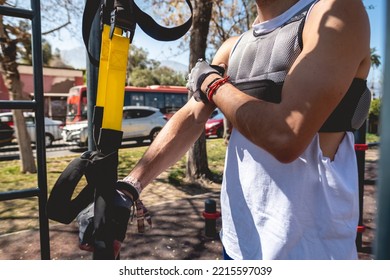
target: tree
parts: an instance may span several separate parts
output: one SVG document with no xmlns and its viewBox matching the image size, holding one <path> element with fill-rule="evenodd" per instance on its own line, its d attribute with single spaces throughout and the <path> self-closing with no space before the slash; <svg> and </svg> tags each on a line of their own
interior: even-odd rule
<svg viewBox="0 0 390 280">
<path fill-rule="evenodd" d="M 50 61 L 53 57 L 52 50 L 50 43 L 47 40 L 43 39 L 42 40 L 42 55 L 43 65 L 48 65 Z"/>
<path fill-rule="evenodd" d="M 179 86 L 184 86 L 186 83 L 185 76 L 181 73 L 177 72 L 174 70 L 168 67 L 164 66 L 160 66 L 158 67 L 153 69 L 151 73 L 156 82 L 155 84 L 158 85 Z"/>
<path fill-rule="evenodd" d="M 207 39 L 209 31 L 209 24 L 211 19 L 213 2 L 208 0 L 198 0 L 193 3 L 194 7 L 193 22 L 190 34 L 190 55 L 189 68 L 193 68 L 199 58 L 205 58 L 207 45 Z M 191 181 L 204 177 L 211 178 L 211 173 L 208 167 L 205 133 L 203 132 L 200 137 L 188 151 L 187 156 L 186 177 Z"/>
<path fill-rule="evenodd" d="M 376 94 L 375 89 L 376 89 L 375 85 L 376 81 L 375 76 L 376 78 L 376 70 L 381 64 L 380 57 L 376 52 L 376 48 L 371 48 L 370 51 L 371 66 L 372 70 L 371 87 L 371 92 L 373 96 L 373 100 L 374 99 L 376 98 Z"/>
<path fill-rule="evenodd" d="M 368 132 L 378 134 L 378 129 L 380 116 L 381 102 L 381 98 L 374 98 L 376 99 L 372 99 L 370 106 L 369 113 L 369 119 Z"/>
<path fill-rule="evenodd" d="M 379 67 L 381 64 L 381 60 L 380 62 L 381 57 L 376 52 L 376 48 L 372 48 L 370 49 L 371 57 L 370 55 L 371 61 L 371 66 L 375 68 Z"/>
<path fill-rule="evenodd" d="M 167 67 L 163 67 L 159 66 L 159 67 L 152 69 L 147 68 L 143 69 L 139 67 L 134 68 L 131 73 L 129 73 L 128 85 L 137 86 L 143 87 L 153 85 L 171 85 L 176 86 L 181 85 L 182 87 L 186 83 L 185 79 L 183 75 Z"/>
<path fill-rule="evenodd" d="M 31 40 L 26 40 L 23 44 L 23 49 L 20 49 L 18 53 L 19 54 L 19 58 L 16 62 L 23 64 L 32 65 L 31 43 Z M 44 66 L 47 66 L 53 58 L 54 56 L 52 52 L 52 47 L 50 43 L 46 40 L 42 38 L 42 61 Z M 59 53 L 58 56 L 60 57 Z"/>
<path fill-rule="evenodd" d="M 30 21 L 22 19 L 11 18 L 0 16 L 0 62 L 5 83 L 10 94 L 10 100 L 22 100 L 26 98 L 22 93 L 22 89 L 18 67 L 18 59 L 23 58 L 31 62 L 31 34 Z M 72 18 L 80 18 L 84 4 L 84 0 L 67 0 L 61 1 L 47 0 L 42 2 L 41 8 L 42 22 L 42 27 L 47 29 L 43 33 L 43 35 L 57 32 L 62 28 L 71 28 Z M 19 140 L 18 142 L 20 154 L 21 172 L 26 173 L 36 173 L 36 168 L 30 141 L 26 128 L 22 110 L 13 110 L 14 120 L 16 131 L 16 136 Z M 0 0 L 0 5 L 16 7 L 19 1 L 5 0 Z M 22 7 L 28 10 L 29 7 Z"/>
<path fill-rule="evenodd" d="M 210 61 L 215 52 L 222 44 L 225 41 L 229 38 L 240 34 L 244 31 L 249 30 L 255 19 L 256 14 L 256 3 L 252 0 L 215 0 L 210 25 L 210 29 L 208 39 L 208 45 L 211 57 L 209 59 Z"/>
<path fill-rule="evenodd" d="M 135 68 L 144 69 L 152 69 L 157 67 L 161 64 L 158 61 L 151 59 L 148 58 L 149 52 L 144 49 L 141 47 L 137 47 L 133 45 L 130 46 L 128 58 L 127 73 L 131 73 Z"/>
<path fill-rule="evenodd" d="M 206 52 L 207 60 L 211 60 L 217 50 L 226 39 L 240 34 L 250 28 L 256 16 L 256 8 L 255 1 L 251 0 L 212 0 L 212 12 L 209 25 L 209 30 L 207 38 L 207 47 Z M 187 20 L 188 9 L 185 4 L 184 0 L 145 0 L 142 8 L 146 10 L 151 9 L 156 16 L 156 21 L 159 21 L 167 26 L 172 26 L 180 24 Z M 190 33 L 181 38 L 180 45 L 178 52 L 184 52 L 188 50 L 191 33 Z M 192 1 L 195 13 L 198 0 Z"/>
<path fill-rule="evenodd" d="M 377 98 L 379 99 L 376 99 L 372 100 L 369 111 L 369 114 L 377 117 L 378 119 L 380 115 L 381 99 Z"/>
<path fill-rule="evenodd" d="M 161 65 L 161 63 L 155 60 L 148 58 L 148 52 L 141 47 L 131 46 L 129 53 L 128 63 L 127 70 L 127 85 L 138 86 L 142 87 L 152 85 L 185 85 L 186 81 L 184 75 L 169 68 Z"/>
<path fill-rule="evenodd" d="M 133 69 L 131 73 L 129 73 L 129 76 L 128 85 L 144 87 L 150 85 L 155 85 L 156 83 L 151 70 L 146 68 L 145 69 L 139 68 L 138 67 Z"/>
<path fill-rule="evenodd" d="M 18 52 L 18 45 L 22 44 L 26 41 L 30 41 L 30 36 L 23 32 L 24 28 L 24 24 L 14 25 L 5 22 L 4 17 L 0 14 L 0 39 L 1 37 L 0 45 L 1 53 L 0 58 L 3 71 L 3 76 L 5 84 L 10 94 L 10 100 L 23 100 L 22 91 L 22 87 L 18 70 L 17 58 Z M 23 112 L 20 110 L 13 110 L 13 117 L 16 136 L 18 140 L 19 150 L 20 152 L 21 172 L 25 173 L 27 172 L 36 173 L 37 169 L 36 168 L 31 146 L 31 141 L 25 125 Z M 6 4 L 4 0 L 0 0 L 0 4 Z"/>
</svg>

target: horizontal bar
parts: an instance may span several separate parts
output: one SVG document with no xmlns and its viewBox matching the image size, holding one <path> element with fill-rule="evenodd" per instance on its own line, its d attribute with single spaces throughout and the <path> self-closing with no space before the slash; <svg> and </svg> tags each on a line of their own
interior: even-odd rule
<svg viewBox="0 0 390 280">
<path fill-rule="evenodd" d="M 26 198 L 35 197 L 39 195 L 40 193 L 40 189 L 38 188 L 32 188 L 30 189 L 20 190 L 16 191 L 12 191 L 4 192 L 0 193 L 0 201 L 12 200 L 15 199 Z"/>
<path fill-rule="evenodd" d="M 0 103 L 0 109 L 36 109 L 37 105 L 36 101 L 29 101 L 11 100 L 1 100 Z"/>
<path fill-rule="evenodd" d="M 34 14 L 32 10 L 23 9 L 10 7 L 6 6 L 0 5 L 0 14 L 7 16 L 18 17 L 20 18 L 31 19 L 34 17 Z"/>
</svg>

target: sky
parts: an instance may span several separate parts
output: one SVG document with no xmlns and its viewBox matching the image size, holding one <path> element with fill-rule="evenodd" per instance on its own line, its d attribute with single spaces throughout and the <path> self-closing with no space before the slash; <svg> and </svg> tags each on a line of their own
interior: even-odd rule
<svg viewBox="0 0 390 280">
<path fill-rule="evenodd" d="M 188 65 L 189 57 L 189 53 L 187 52 L 180 54 L 180 50 L 178 46 L 178 41 L 168 42 L 160 42 L 148 36 L 137 26 L 132 44 L 137 47 L 141 47 L 148 51 L 150 59 L 155 59 L 160 61 L 169 60 Z M 386 0 L 365 0 L 363 1 L 367 8 L 372 5 L 375 8 L 366 10 L 370 19 L 371 31 L 371 48 L 375 48 L 377 54 L 381 57 L 381 61 L 384 62 L 385 38 L 385 16 Z M 66 53 L 70 52 L 74 54 L 74 59 L 71 64 L 79 68 L 85 68 L 86 59 L 83 52 L 84 46 L 82 40 L 73 38 L 64 32 L 61 35 L 62 39 L 56 38 L 49 38 L 52 45 L 53 49 L 57 48 Z M 383 69 L 382 64 L 379 68 L 371 71 L 368 79 L 370 88 L 374 84 L 376 91 L 380 92 L 381 88 Z M 77 51 L 73 50 L 77 47 Z"/>
<path fill-rule="evenodd" d="M 376 70 L 371 69 L 370 74 L 368 78 L 369 86 L 374 85 L 374 92 L 376 95 L 376 97 L 381 94 L 382 88 L 383 65 L 385 56 L 385 41 L 386 9 L 386 0 L 365 0 L 364 2 L 366 6 L 373 5 L 375 9 L 367 10 L 369 18 L 371 27 L 371 42 L 370 44 L 371 48 L 375 48 L 377 53 L 381 58 L 382 65 Z M 376 90 L 379 93 L 375 93 Z"/>
</svg>

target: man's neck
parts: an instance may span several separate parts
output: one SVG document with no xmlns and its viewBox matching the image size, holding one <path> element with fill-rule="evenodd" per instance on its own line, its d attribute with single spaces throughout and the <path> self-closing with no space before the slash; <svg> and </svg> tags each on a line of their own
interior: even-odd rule
<svg viewBox="0 0 390 280">
<path fill-rule="evenodd" d="M 276 17 L 288 10 L 291 7 L 299 1 L 300 0 L 256 0 L 257 5 L 257 9 L 258 15 L 256 19 L 256 23 L 258 23 L 266 21 Z"/>
</svg>

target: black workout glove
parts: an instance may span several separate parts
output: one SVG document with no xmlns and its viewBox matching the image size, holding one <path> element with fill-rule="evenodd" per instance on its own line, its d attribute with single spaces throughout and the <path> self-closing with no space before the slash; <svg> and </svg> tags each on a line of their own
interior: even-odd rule
<svg viewBox="0 0 390 280">
<path fill-rule="evenodd" d="M 201 91 L 201 86 L 207 76 L 214 73 L 219 75 L 222 77 L 225 71 L 224 68 L 216 65 L 211 65 L 207 62 L 200 58 L 188 76 L 188 81 L 186 85 L 187 88 L 194 97 L 197 102 L 201 101 L 205 103 L 209 102 L 207 97 L 205 93 Z"/>
<path fill-rule="evenodd" d="M 114 234 L 114 239 L 122 242 L 125 238 L 128 224 L 130 217 L 130 208 L 134 205 L 133 200 L 128 197 L 122 191 L 118 190 L 114 190 L 112 198 L 112 215 L 109 221 L 106 222 L 110 224 L 110 229 Z M 79 245 L 80 249 L 88 251 L 93 251 L 94 237 L 95 230 L 94 227 L 94 203 L 92 203 L 82 211 L 80 213 L 76 218 L 76 220 L 79 226 Z"/>
</svg>

